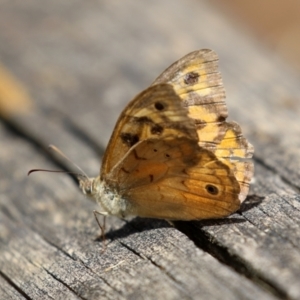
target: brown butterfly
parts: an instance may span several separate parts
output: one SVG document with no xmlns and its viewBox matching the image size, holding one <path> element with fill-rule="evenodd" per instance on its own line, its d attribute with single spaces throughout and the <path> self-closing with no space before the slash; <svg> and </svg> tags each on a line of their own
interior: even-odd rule
<svg viewBox="0 0 300 300">
<path fill-rule="evenodd" d="M 152 85 L 133 99 L 120 115 L 106 150 L 99 177 L 93 178 L 80 177 L 80 186 L 83 193 L 95 199 L 102 207 L 101 214 L 125 217 L 129 215 L 174 220 L 195 220 L 225 217 L 236 211 L 247 195 L 253 172 L 253 163 L 247 159 L 253 155 L 253 147 L 242 135 L 239 125 L 233 122 L 225 122 L 228 114 L 225 102 L 225 94 L 220 73 L 218 71 L 218 57 L 212 50 L 205 49 L 190 53 L 172 65 L 158 77 Z"/>
</svg>

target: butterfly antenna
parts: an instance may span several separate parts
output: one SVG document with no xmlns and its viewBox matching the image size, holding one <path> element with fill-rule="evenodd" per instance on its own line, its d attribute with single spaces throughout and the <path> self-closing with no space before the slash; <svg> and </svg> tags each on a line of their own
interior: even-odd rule
<svg viewBox="0 0 300 300">
<path fill-rule="evenodd" d="M 53 145 L 49 145 L 49 149 L 54 151 L 56 152 L 72 164 L 79 170 L 82 174 L 79 174 L 71 173 L 76 175 L 78 176 L 82 176 L 83 173 L 83 175 L 88 179 L 89 179 L 88 175 L 75 163 L 64 154 L 60 149 Z M 65 172 L 68 173 L 70 172 Z"/>
<path fill-rule="evenodd" d="M 62 170 L 56 170 L 40 169 L 32 169 L 30 170 L 29 170 L 27 174 L 28 176 L 32 173 L 41 171 L 44 172 L 59 173 L 73 174 L 74 175 L 78 177 L 78 176 L 82 176 L 82 174 L 71 172 L 66 171 Z"/>
</svg>

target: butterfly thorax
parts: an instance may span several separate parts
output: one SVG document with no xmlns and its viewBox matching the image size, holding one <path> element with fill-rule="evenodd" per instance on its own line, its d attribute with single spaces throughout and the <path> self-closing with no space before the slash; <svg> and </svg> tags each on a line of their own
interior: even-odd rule
<svg viewBox="0 0 300 300">
<path fill-rule="evenodd" d="M 105 182 L 100 179 L 100 176 L 94 178 L 79 178 L 79 185 L 83 193 L 94 200 L 99 203 L 103 210 L 104 211 L 100 211 L 109 215 L 114 215 L 120 217 L 124 217 L 128 214 L 129 210 L 129 204 L 127 200 L 122 198 L 117 192 L 109 187 Z"/>
</svg>

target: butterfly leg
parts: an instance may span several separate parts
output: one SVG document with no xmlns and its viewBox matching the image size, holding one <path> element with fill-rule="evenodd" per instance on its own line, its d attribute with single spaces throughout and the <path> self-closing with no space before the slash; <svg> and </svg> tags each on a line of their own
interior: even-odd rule
<svg viewBox="0 0 300 300">
<path fill-rule="evenodd" d="M 100 236 L 104 244 L 104 248 L 106 247 L 105 242 L 106 241 L 105 236 L 106 220 L 107 213 L 105 212 L 101 212 L 94 210 L 93 213 L 96 221 L 100 229 Z M 104 216 L 103 217 L 103 221 L 102 226 L 97 216 L 98 215 Z"/>
<path fill-rule="evenodd" d="M 165 219 L 165 220 L 170 226 L 175 227 L 174 221 Z"/>
</svg>

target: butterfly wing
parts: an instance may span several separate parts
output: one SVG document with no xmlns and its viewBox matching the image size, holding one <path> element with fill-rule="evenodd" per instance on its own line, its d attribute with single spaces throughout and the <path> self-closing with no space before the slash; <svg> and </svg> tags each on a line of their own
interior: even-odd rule
<svg viewBox="0 0 300 300">
<path fill-rule="evenodd" d="M 184 136 L 197 140 L 197 135 L 194 122 L 187 117 L 187 113 L 183 108 L 180 99 L 176 94 L 172 86 L 167 84 L 159 84 L 149 88 L 142 92 L 129 103 L 120 116 L 117 122 L 104 156 L 100 174 L 102 179 L 120 162 L 128 151 L 132 147 L 140 141 L 147 139 L 154 138 L 178 137 L 179 138 Z"/>
<path fill-rule="evenodd" d="M 239 184 L 229 167 L 223 163 L 211 152 L 200 147 L 197 140 L 185 137 L 166 139 L 150 139 L 142 141 L 133 146 L 121 162 L 114 168 L 106 179 L 106 183 L 119 194 L 122 198 L 127 199 L 130 204 L 128 213 L 144 217 L 150 217 L 174 220 L 192 220 L 224 217 L 236 211 L 240 205 L 238 197 L 240 190 Z"/>
<path fill-rule="evenodd" d="M 242 202 L 245 199 L 248 193 L 250 181 L 253 175 L 253 163 L 245 158 L 251 158 L 254 150 L 252 145 L 243 137 L 240 127 L 236 122 L 225 122 L 228 115 L 227 108 L 225 102 L 225 92 L 220 72 L 218 70 L 218 59 L 217 55 L 214 51 L 207 49 L 202 49 L 191 53 L 185 56 L 173 64 L 168 68 L 154 81 L 153 85 L 163 83 L 168 83 L 172 85 L 175 91 L 182 100 L 188 111 L 189 117 L 193 119 L 196 126 L 199 144 L 202 147 L 211 151 L 225 164 L 233 171 L 240 185 L 240 193 L 239 197 Z"/>
</svg>

